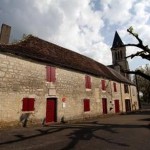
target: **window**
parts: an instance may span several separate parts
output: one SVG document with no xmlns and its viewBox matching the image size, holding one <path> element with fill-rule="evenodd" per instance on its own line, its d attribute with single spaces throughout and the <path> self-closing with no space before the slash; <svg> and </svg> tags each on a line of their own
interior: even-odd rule
<svg viewBox="0 0 150 150">
<path fill-rule="evenodd" d="M 117 92 L 117 87 L 115 82 L 113 82 L 114 92 Z"/>
<path fill-rule="evenodd" d="M 90 100 L 88 99 L 84 99 L 84 112 L 90 111 Z"/>
<path fill-rule="evenodd" d="M 120 55 L 121 59 L 123 58 L 122 53 L 122 51 L 120 51 Z"/>
<path fill-rule="evenodd" d="M 128 85 L 126 84 L 124 84 L 124 91 L 125 93 L 129 93 Z"/>
<path fill-rule="evenodd" d="M 117 52 L 115 52 L 115 58 L 117 61 L 118 56 L 117 58 Z"/>
<path fill-rule="evenodd" d="M 120 59 L 119 51 L 117 52 L 118 58 L 119 61 Z"/>
<path fill-rule="evenodd" d="M 22 107 L 22 111 L 34 111 L 34 100 L 35 102 L 34 98 L 23 98 L 22 102 L 23 101 Z"/>
<path fill-rule="evenodd" d="M 106 89 L 105 80 L 101 80 L 102 90 L 105 91 Z"/>
<path fill-rule="evenodd" d="M 85 77 L 85 86 L 87 89 L 91 89 L 91 77 L 87 75 Z"/>
<path fill-rule="evenodd" d="M 46 74 L 48 83 L 49 82 L 55 82 L 56 81 L 55 68 L 50 66 L 47 66 L 46 69 Z"/>
</svg>

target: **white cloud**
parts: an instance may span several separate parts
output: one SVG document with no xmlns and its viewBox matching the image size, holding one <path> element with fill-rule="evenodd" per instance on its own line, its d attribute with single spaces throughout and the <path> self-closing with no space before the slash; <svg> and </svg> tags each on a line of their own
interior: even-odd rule
<svg viewBox="0 0 150 150">
<path fill-rule="evenodd" d="M 100 3 L 100 5 L 103 5 L 103 18 L 107 20 L 110 25 L 113 24 L 117 24 L 119 23 L 121 25 L 125 23 L 130 20 L 131 16 L 131 14 L 130 9 L 131 9 L 133 4 L 135 0 L 130 1 L 122 0 L 101 0 Z"/>
<path fill-rule="evenodd" d="M 63 23 L 62 23 L 59 31 L 58 34 L 49 37 L 49 40 L 53 39 L 54 42 L 58 44 L 68 48 L 76 51 L 80 53 L 104 63 L 104 59 L 99 59 L 102 57 L 106 54 L 108 50 L 108 45 L 107 47 L 105 43 L 103 43 L 103 38 L 101 34 L 100 33 L 100 29 L 104 26 L 104 22 L 102 21 L 100 12 L 94 12 L 89 4 L 91 2 L 87 0 L 84 0 L 81 2 L 74 0 L 68 3 L 68 1 L 64 0 L 62 1 L 64 2 L 59 4 L 60 7 L 60 11 L 64 12 L 63 13 Z M 95 49 L 95 45 L 100 45 L 96 50 Z M 109 61 L 107 61 L 107 65 L 108 64 L 112 63 Z M 101 51 L 102 48 L 106 49 L 104 50 L 106 51 Z M 74 4 L 74 7 L 71 5 Z M 103 47 L 100 46 L 104 45 L 103 46 Z"/>
<path fill-rule="evenodd" d="M 134 27 L 136 32 L 138 32 L 140 37 L 144 39 L 145 43 L 149 43 L 150 35 L 150 25 L 149 27 L 150 19 L 149 11 L 150 7 L 150 0 L 134 0 L 130 1 L 124 0 L 62 0 L 26 0 L 22 1 L 18 0 L 0 0 L 0 12 L 1 18 L 0 23 L 6 23 L 12 26 L 12 34 L 13 38 L 20 37 L 22 33 L 32 34 L 39 37 L 62 46 L 80 53 L 92 58 L 98 61 L 107 65 L 111 63 L 111 53 L 110 49 L 111 45 L 108 43 L 112 43 L 115 31 L 116 30 L 118 31 L 124 43 L 132 42 L 136 42 L 136 40 L 126 32 L 126 29 L 132 26 Z M 129 55 L 137 50 L 136 48 L 127 48 L 127 55 Z"/>
<path fill-rule="evenodd" d="M 56 4 L 52 2 L 54 1 L 52 0 L 43 0 L 41 3 L 41 0 L 34 0 L 33 6 L 37 8 L 38 9 L 40 13 L 47 13 L 49 9 L 50 5 L 51 7 L 53 3 L 54 6 Z"/>
</svg>

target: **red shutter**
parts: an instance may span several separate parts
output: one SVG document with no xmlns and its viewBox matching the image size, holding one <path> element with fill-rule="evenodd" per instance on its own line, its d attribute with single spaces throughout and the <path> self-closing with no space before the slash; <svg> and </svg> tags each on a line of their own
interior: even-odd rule
<svg viewBox="0 0 150 150">
<path fill-rule="evenodd" d="M 105 81 L 106 80 L 101 80 L 102 88 L 102 90 L 106 91 L 104 90 L 106 90 Z"/>
<path fill-rule="evenodd" d="M 88 99 L 84 99 L 84 112 L 89 111 L 90 111 L 90 100 Z"/>
<path fill-rule="evenodd" d="M 28 98 L 23 98 L 22 103 L 23 101 L 22 106 L 22 111 L 27 111 L 28 107 Z"/>
<path fill-rule="evenodd" d="M 113 84 L 114 88 L 114 92 L 117 92 L 117 89 L 115 81 Z"/>
<path fill-rule="evenodd" d="M 87 75 L 85 77 L 85 86 L 87 89 L 91 89 L 91 77 Z"/>
<path fill-rule="evenodd" d="M 22 111 L 34 111 L 34 100 L 35 102 L 34 98 L 23 98 Z"/>
<path fill-rule="evenodd" d="M 46 71 L 47 81 L 50 82 L 55 82 L 56 81 L 55 74 L 55 68 L 50 66 L 48 66 L 46 67 Z"/>
<path fill-rule="evenodd" d="M 48 66 L 46 68 L 46 79 L 49 83 L 50 81 L 50 76 L 51 68 L 52 67 Z"/>
<path fill-rule="evenodd" d="M 34 98 L 29 98 L 28 101 L 28 111 L 34 111 L 34 100 L 35 102 Z"/>
<path fill-rule="evenodd" d="M 51 82 L 55 82 L 56 78 L 55 77 L 55 68 L 53 67 L 51 67 Z"/>
</svg>

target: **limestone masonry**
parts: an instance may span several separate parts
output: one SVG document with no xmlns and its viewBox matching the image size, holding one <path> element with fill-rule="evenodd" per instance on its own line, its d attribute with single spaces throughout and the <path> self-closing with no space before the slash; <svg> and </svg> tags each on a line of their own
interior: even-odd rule
<svg viewBox="0 0 150 150">
<path fill-rule="evenodd" d="M 97 62 L 89 58 L 76 53 L 40 39 L 32 36 L 29 36 L 23 41 L 13 45 L 0 45 L 0 126 L 14 124 L 21 124 L 24 126 L 31 123 L 35 123 L 48 124 L 54 122 L 59 122 L 86 118 L 108 114 L 112 114 L 133 111 L 139 109 L 137 95 L 136 87 L 132 82 L 116 71 Z"/>
</svg>

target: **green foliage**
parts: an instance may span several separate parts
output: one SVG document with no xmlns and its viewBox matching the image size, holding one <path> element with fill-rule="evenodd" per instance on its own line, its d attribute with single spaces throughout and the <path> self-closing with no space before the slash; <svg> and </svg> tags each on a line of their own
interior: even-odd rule
<svg viewBox="0 0 150 150">
<path fill-rule="evenodd" d="M 143 100 L 145 102 L 150 103 L 150 82 L 141 76 L 137 76 L 137 79 L 139 91 L 143 93 L 143 96 L 141 100 Z M 148 75 L 150 75 L 150 65 L 145 65 L 147 66 L 139 68 L 137 69 L 144 73 Z"/>
</svg>

